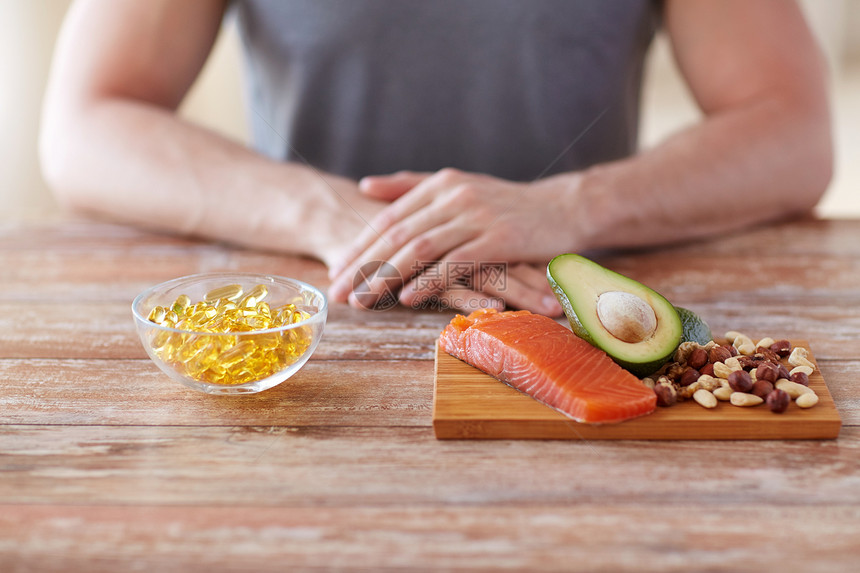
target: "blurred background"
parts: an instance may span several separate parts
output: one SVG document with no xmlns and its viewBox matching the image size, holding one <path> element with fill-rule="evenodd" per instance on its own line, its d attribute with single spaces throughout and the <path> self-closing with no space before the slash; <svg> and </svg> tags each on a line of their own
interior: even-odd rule
<svg viewBox="0 0 860 573">
<path fill-rule="evenodd" d="M 37 138 L 42 98 L 56 36 L 71 0 L 0 0 L 0 174 L 0 221 L 36 219 L 57 216 L 59 211 L 41 177 L 37 157 Z M 802 5 L 809 21 L 825 52 L 830 66 L 835 138 L 837 153 L 835 175 L 827 194 L 817 209 L 821 215 L 831 217 L 860 217 L 860 0 L 804 0 Z M 238 38 L 231 23 L 226 22 L 213 53 L 181 109 L 182 115 L 238 141 L 246 143 L 248 136 L 242 102 Z M 642 147 L 650 146 L 667 134 L 697 119 L 699 113 L 677 73 L 664 38 L 659 37 L 650 53 L 643 105 Z"/>
</svg>

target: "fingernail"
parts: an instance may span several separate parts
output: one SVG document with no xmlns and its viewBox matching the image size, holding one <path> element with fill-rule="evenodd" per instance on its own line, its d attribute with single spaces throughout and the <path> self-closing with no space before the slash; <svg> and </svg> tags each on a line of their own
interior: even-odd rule
<svg viewBox="0 0 860 573">
<path fill-rule="evenodd" d="M 552 296 L 547 296 L 542 298 L 543 306 L 549 310 L 560 311 L 561 307 L 556 297 Z"/>
</svg>

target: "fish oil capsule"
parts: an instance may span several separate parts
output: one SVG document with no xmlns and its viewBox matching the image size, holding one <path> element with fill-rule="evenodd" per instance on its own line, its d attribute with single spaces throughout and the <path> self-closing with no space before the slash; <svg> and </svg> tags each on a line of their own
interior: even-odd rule
<svg viewBox="0 0 860 573">
<path fill-rule="evenodd" d="M 247 293 L 247 297 L 253 297 L 257 303 L 266 298 L 269 292 L 267 287 L 263 284 L 259 284 L 254 287 Z"/>
<path fill-rule="evenodd" d="M 235 301 L 242 297 L 244 290 L 240 284 L 233 284 L 214 289 L 205 294 L 204 302 L 213 302 L 219 299 L 224 298 L 230 301 Z"/>
<path fill-rule="evenodd" d="M 189 296 L 184 294 L 180 294 L 171 306 L 171 310 L 178 314 L 182 314 L 185 310 L 185 309 L 191 305 L 191 300 Z"/>
<path fill-rule="evenodd" d="M 259 301 L 255 307 L 255 309 L 258 315 L 264 316 L 268 318 L 272 318 L 272 312 L 270 307 L 268 303 L 264 301 Z"/>
<path fill-rule="evenodd" d="M 164 307 L 156 306 L 152 310 L 149 314 L 147 320 L 154 322 L 159 324 L 164 321 L 167 311 Z"/>
</svg>

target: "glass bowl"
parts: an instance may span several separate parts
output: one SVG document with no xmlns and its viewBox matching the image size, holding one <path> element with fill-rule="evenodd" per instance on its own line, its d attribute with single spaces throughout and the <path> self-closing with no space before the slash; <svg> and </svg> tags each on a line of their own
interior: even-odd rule
<svg viewBox="0 0 860 573">
<path fill-rule="evenodd" d="M 181 277 L 152 287 L 139 294 L 132 303 L 132 310 L 139 336 L 148 354 L 158 367 L 173 379 L 187 386 L 209 394 L 244 394 L 260 392 L 284 382 L 307 362 L 321 339 L 327 315 L 327 300 L 320 290 L 304 282 L 289 278 L 252 273 L 213 273 Z"/>
</svg>

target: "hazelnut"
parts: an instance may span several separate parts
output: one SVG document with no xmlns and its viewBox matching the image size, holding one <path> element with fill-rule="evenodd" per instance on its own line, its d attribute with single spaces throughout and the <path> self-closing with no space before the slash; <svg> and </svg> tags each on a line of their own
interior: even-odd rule
<svg viewBox="0 0 860 573">
<path fill-rule="evenodd" d="M 790 374 L 787 368 L 783 364 L 779 364 L 778 366 L 779 370 L 778 375 L 778 379 L 783 378 L 790 379 Z"/>
<path fill-rule="evenodd" d="M 762 379 L 756 381 L 753 385 L 750 393 L 751 393 L 764 399 L 774 390 L 773 382 L 766 380 L 760 380 Z"/>
<path fill-rule="evenodd" d="M 790 380 L 796 383 L 800 384 L 804 386 L 809 386 L 809 378 L 806 373 L 801 371 L 797 371 L 790 375 Z"/>
<path fill-rule="evenodd" d="M 714 365 L 711 363 L 709 363 L 705 365 L 700 369 L 699 368 L 700 375 L 707 375 L 714 376 Z"/>
<path fill-rule="evenodd" d="M 786 411 L 790 402 L 790 396 L 784 391 L 779 389 L 775 389 L 767 395 L 766 402 L 770 410 L 775 413 L 782 413 Z"/>
<path fill-rule="evenodd" d="M 708 353 L 702 348 L 695 348 L 688 357 L 687 361 L 689 366 L 697 370 L 701 369 L 704 365 L 708 363 Z"/>
<path fill-rule="evenodd" d="M 777 354 L 778 356 L 783 357 L 789 356 L 792 350 L 791 343 L 787 340 L 780 340 L 775 342 L 770 346 L 770 350 Z"/>
<path fill-rule="evenodd" d="M 681 375 L 678 383 L 682 386 L 688 386 L 699 379 L 700 375 L 700 372 L 694 368 L 690 367 L 685 370 Z"/>
<path fill-rule="evenodd" d="M 752 389 L 753 385 L 750 375 L 746 371 L 738 370 L 730 373 L 728 377 L 728 381 L 731 388 L 736 392 L 747 393 Z"/>
<path fill-rule="evenodd" d="M 774 383 L 779 377 L 779 369 L 778 365 L 771 362 L 762 362 L 756 369 L 756 380 L 765 380 Z"/>
<path fill-rule="evenodd" d="M 657 405 L 663 407 L 668 407 L 674 405 L 677 401 L 676 391 L 675 391 L 674 387 L 668 384 L 656 384 L 653 390 L 657 397 Z"/>
<path fill-rule="evenodd" d="M 723 362 L 732 356 L 731 352 L 724 346 L 715 346 L 710 350 L 709 355 L 709 363 Z"/>
</svg>

